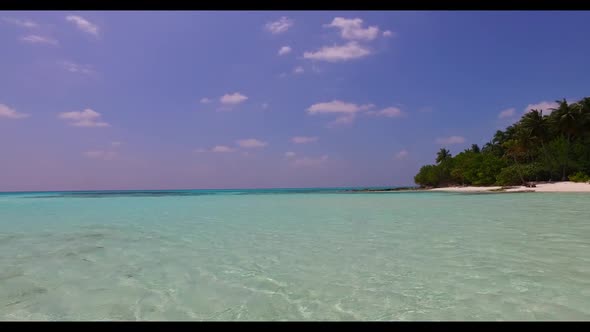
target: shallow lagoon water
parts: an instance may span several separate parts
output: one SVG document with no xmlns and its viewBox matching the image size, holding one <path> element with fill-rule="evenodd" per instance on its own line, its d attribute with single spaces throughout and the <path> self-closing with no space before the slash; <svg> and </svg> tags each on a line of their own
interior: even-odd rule
<svg viewBox="0 0 590 332">
<path fill-rule="evenodd" d="M 0 320 L 590 320 L 590 195 L 571 193 L 469 194 L 425 192 L 345 193 L 333 190 L 263 190 L 6 193 L 0 195 Z"/>
</svg>

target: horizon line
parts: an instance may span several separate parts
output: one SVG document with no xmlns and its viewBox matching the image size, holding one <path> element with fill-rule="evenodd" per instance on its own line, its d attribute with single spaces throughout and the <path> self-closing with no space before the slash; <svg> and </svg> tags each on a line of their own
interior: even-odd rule
<svg viewBox="0 0 590 332">
<path fill-rule="evenodd" d="M 188 188 L 182 189 L 178 188 L 174 189 L 170 188 L 166 189 L 94 189 L 72 190 L 22 190 L 0 191 L 0 194 L 19 193 L 33 193 L 56 192 L 97 192 L 120 191 L 174 191 L 215 190 L 269 190 L 302 189 L 328 189 L 351 188 L 388 188 L 409 187 L 418 186 L 416 185 L 392 185 L 390 186 L 338 186 L 316 187 L 275 187 L 253 188 Z"/>
</svg>

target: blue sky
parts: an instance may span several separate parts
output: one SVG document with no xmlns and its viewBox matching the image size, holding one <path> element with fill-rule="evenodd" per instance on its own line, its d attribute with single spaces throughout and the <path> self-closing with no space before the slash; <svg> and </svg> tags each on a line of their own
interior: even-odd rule
<svg viewBox="0 0 590 332">
<path fill-rule="evenodd" d="M 444 145 L 456 154 L 473 143 L 483 144 L 499 129 L 516 120 L 528 107 L 549 108 L 555 99 L 588 96 L 590 67 L 589 12 L 441 12 L 414 11 L 222 12 L 11 12 L 0 12 L 0 39 L 3 45 L 0 63 L 0 190 L 136 189 L 361 186 L 410 185 L 420 165 L 433 162 L 435 152 Z"/>
</svg>

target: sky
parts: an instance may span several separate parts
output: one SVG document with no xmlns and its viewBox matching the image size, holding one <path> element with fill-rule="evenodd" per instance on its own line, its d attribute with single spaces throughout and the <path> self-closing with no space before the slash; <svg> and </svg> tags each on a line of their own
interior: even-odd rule
<svg viewBox="0 0 590 332">
<path fill-rule="evenodd" d="M 574 100 L 589 95 L 590 12 L 516 11 L 341 11 L 237 11 L 39 12 L 0 11 L 0 191 L 140 189 L 273 188 L 413 185 L 413 177 L 422 165 L 434 162 L 435 152 L 443 146 L 455 154 L 475 143 L 484 145 L 497 129 L 503 129 L 531 108 L 549 109 L 556 99 Z"/>
</svg>

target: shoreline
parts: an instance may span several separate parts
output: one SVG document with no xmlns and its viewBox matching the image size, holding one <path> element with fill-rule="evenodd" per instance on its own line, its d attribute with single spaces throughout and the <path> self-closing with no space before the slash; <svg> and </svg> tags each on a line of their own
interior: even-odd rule
<svg viewBox="0 0 590 332">
<path fill-rule="evenodd" d="M 504 192 L 508 193 L 521 192 L 551 192 L 556 193 L 560 192 L 581 193 L 590 193 L 590 184 L 586 183 L 579 183 L 568 181 L 562 181 L 564 182 L 542 183 L 536 184 L 536 187 L 514 186 L 507 187 L 495 186 L 477 186 L 455 187 L 448 187 L 427 189 L 427 191 L 458 192 Z"/>
<path fill-rule="evenodd" d="M 590 183 L 579 183 L 568 181 L 559 181 L 561 182 L 545 183 L 539 183 L 534 186 L 536 187 L 514 186 L 460 186 L 433 188 L 405 187 L 386 189 L 364 189 L 346 190 L 349 192 L 363 192 L 376 193 L 399 192 L 427 192 L 431 191 L 446 192 L 482 193 L 516 193 L 539 192 L 549 192 L 556 193 L 560 192 L 573 193 L 590 193 Z"/>
</svg>

